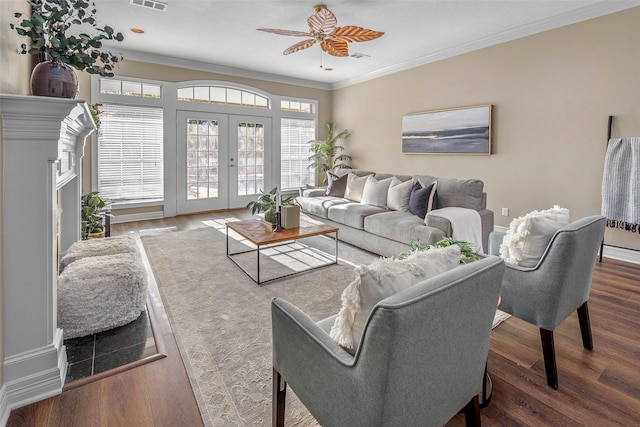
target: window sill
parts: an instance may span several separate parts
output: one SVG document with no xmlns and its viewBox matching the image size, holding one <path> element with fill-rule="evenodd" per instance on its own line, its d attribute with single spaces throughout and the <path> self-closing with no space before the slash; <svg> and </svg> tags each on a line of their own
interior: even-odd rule
<svg viewBox="0 0 640 427">
<path fill-rule="evenodd" d="M 164 199 L 154 199 L 152 200 L 145 200 L 143 201 L 139 200 L 112 202 L 110 205 L 111 210 L 126 209 L 159 206 L 164 206 Z"/>
</svg>

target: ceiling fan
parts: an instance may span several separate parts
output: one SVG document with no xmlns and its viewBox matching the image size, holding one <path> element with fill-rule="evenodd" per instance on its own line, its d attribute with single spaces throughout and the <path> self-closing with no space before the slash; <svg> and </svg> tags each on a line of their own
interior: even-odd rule
<svg viewBox="0 0 640 427">
<path fill-rule="evenodd" d="M 283 54 L 288 55 L 310 47 L 319 42 L 321 49 L 330 55 L 340 57 L 349 56 L 347 43 L 352 42 L 363 42 L 373 40 L 382 36 L 385 32 L 380 32 L 357 26 L 350 26 L 338 27 L 335 15 L 324 5 L 315 5 L 314 8 L 315 13 L 308 18 L 309 32 L 277 29 L 261 28 L 256 30 L 282 35 L 301 37 L 310 37 L 310 38 L 297 43 L 284 50 Z"/>
</svg>

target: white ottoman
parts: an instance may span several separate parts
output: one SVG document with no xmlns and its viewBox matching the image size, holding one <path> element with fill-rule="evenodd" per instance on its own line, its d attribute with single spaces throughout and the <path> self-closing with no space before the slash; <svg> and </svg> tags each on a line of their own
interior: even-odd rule
<svg viewBox="0 0 640 427">
<path fill-rule="evenodd" d="M 75 242 L 70 246 L 67 252 L 60 262 L 60 271 L 62 271 L 70 264 L 79 259 L 95 256 L 110 255 L 121 253 L 138 253 L 136 241 L 132 238 L 127 236 L 114 237 L 82 240 Z"/>
<path fill-rule="evenodd" d="M 84 336 L 121 326 L 131 322 L 137 318 L 145 308 L 148 284 L 147 273 L 137 252 L 87 257 L 79 259 L 68 265 L 59 276 L 57 293 L 58 305 L 58 326 L 64 330 L 64 339 Z"/>
</svg>

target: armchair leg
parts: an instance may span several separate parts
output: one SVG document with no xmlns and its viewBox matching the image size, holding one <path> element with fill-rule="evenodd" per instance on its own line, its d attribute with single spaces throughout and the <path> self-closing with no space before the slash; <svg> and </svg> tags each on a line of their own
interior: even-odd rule
<svg viewBox="0 0 640 427">
<path fill-rule="evenodd" d="M 590 324 L 589 314 L 588 310 L 587 301 L 577 309 L 583 344 L 584 348 L 589 350 L 593 350 L 593 345 Z"/>
<path fill-rule="evenodd" d="M 464 410 L 466 425 L 468 427 L 480 427 L 481 425 L 480 408 L 478 395 L 475 395 L 473 399 L 465 406 Z"/>
<path fill-rule="evenodd" d="M 286 383 L 278 371 L 273 367 L 273 385 L 272 408 L 272 427 L 284 427 L 285 406 L 286 400 Z"/>
<path fill-rule="evenodd" d="M 542 328 L 540 328 L 541 342 L 542 340 L 543 355 L 547 380 L 548 385 L 554 389 L 558 389 L 558 384 L 557 369 L 556 365 L 553 332 Z"/>
</svg>

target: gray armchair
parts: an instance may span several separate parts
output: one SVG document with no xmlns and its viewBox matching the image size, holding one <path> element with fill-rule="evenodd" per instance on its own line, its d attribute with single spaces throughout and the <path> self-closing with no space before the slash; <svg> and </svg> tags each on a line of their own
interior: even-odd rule
<svg viewBox="0 0 640 427">
<path fill-rule="evenodd" d="M 408 288 L 378 303 L 369 316 L 360 345 L 353 356 L 328 337 L 335 315 L 316 323 L 290 303 L 276 297 L 272 302 L 273 360 L 273 426 L 284 426 L 285 399 L 287 383 L 322 426 L 441 426 L 464 408 L 468 425 L 481 425 L 478 396 L 486 365 L 492 322 L 496 309 L 504 268 L 504 262 L 499 257 L 489 257 L 479 261 L 464 265 Z"/>
<path fill-rule="evenodd" d="M 555 233 L 538 263 L 534 268 L 524 268 L 507 263 L 501 293 L 501 301 L 499 309 L 539 327 L 541 337 L 547 382 L 550 387 L 558 389 L 558 382 L 553 333 L 557 326 L 573 312 L 577 310 L 584 348 L 592 351 L 593 347 L 587 303 L 589 295 L 596 257 L 604 234 L 605 218 L 601 216 L 590 216 L 574 222 L 562 228 Z M 490 235 L 489 252 L 494 255 L 498 253 L 504 234 L 495 232 Z"/>
</svg>

